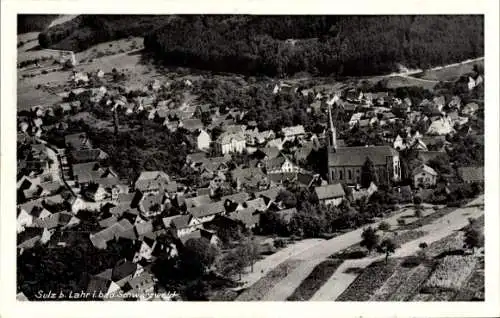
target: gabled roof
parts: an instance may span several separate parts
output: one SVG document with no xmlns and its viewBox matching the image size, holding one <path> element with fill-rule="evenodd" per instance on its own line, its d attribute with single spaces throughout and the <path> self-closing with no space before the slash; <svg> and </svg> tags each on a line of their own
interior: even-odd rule
<svg viewBox="0 0 500 318">
<path fill-rule="evenodd" d="M 328 162 L 329 166 L 362 166 L 368 156 L 374 165 L 386 165 L 386 158 L 389 157 L 397 156 L 398 152 L 389 146 L 368 146 L 366 147 L 352 147 L 338 148 L 336 152 L 329 151 Z"/>
<path fill-rule="evenodd" d="M 106 159 L 108 156 L 105 152 L 100 149 L 96 148 L 98 149 L 84 149 L 72 151 L 71 155 L 74 161 L 80 163 L 94 161 L 98 161 L 104 159 Z"/>
<path fill-rule="evenodd" d="M 268 159 L 272 159 L 278 157 L 280 153 L 280 150 L 276 147 L 266 147 L 262 148 L 259 148 L 258 151 L 261 151 Z"/>
<path fill-rule="evenodd" d="M 195 217 L 198 218 L 224 213 L 225 211 L 224 205 L 222 201 L 212 203 L 203 205 L 196 207 L 192 207 L 187 209 L 188 213 L 189 213 Z"/>
<path fill-rule="evenodd" d="M 135 225 L 136 231 L 138 236 L 142 236 L 153 231 L 153 225 L 152 221 L 146 221 L 148 222 L 139 223 Z"/>
<path fill-rule="evenodd" d="M 438 174 L 435 170 L 428 166 L 424 164 L 414 169 L 413 173 L 416 174 L 423 172 L 432 175 L 437 176 Z"/>
<path fill-rule="evenodd" d="M 149 190 L 153 188 L 159 188 L 164 187 L 170 182 L 170 178 L 165 172 L 161 171 L 142 171 L 135 183 L 135 188 L 141 191 L 145 191 Z"/>
<path fill-rule="evenodd" d="M 142 198 L 141 204 L 145 211 L 149 211 L 153 206 L 157 205 L 161 205 L 163 204 L 164 196 L 165 198 L 164 193 L 160 193 L 153 195 L 149 195 Z"/>
<path fill-rule="evenodd" d="M 112 271 L 112 280 L 115 282 L 121 280 L 126 277 L 135 273 L 137 269 L 137 264 L 134 263 L 126 260 L 124 261 L 118 262 L 115 266 Z"/>
<path fill-rule="evenodd" d="M 90 280 L 86 291 L 89 293 L 99 295 L 99 293 L 106 294 L 112 282 L 110 279 L 108 279 L 98 276 L 93 276 Z"/>
<path fill-rule="evenodd" d="M 278 187 L 273 187 L 263 191 L 257 192 L 255 192 L 255 195 L 257 198 L 262 197 L 269 200 L 274 201 L 278 195 L 284 188 L 280 186 L 276 186 Z"/>
<path fill-rule="evenodd" d="M 263 198 L 262 197 L 258 197 L 258 198 L 244 202 L 244 206 L 249 209 L 253 209 L 259 211 L 265 211 L 267 207 L 267 206 Z"/>
<path fill-rule="evenodd" d="M 337 198 L 344 197 L 345 193 L 341 184 L 339 183 L 335 183 L 337 184 L 332 184 L 324 186 L 315 187 L 315 192 L 319 200 L 324 200 Z"/>
<path fill-rule="evenodd" d="M 165 227 L 166 228 L 172 227 L 176 229 L 182 229 L 188 227 L 191 220 L 193 216 L 189 215 L 185 214 L 187 215 L 179 215 L 167 217 L 163 218 L 162 220 Z"/>
<path fill-rule="evenodd" d="M 419 151 L 418 154 L 418 158 L 424 162 L 424 163 L 428 163 L 429 161 L 441 156 L 445 158 L 448 158 L 448 156 L 446 152 L 436 151 Z"/>
<path fill-rule="evenodd" d="M 458 169 L 458 173 L 461 179 L 466 182 L 484 182 L 484 167 L 461 167 L 459 168 Z"/>
<path fill-rule="evenodd" d="M 182 127 L 187 130 L 191 132 L 198 130 L 203 128 L 203 124 L 201 120 L 196 118 L 194 119 L 188 119 L 182 120 Z"/>
<path fill-rule="evenodd" d="M 220 201 L 221 200 L 223 202 L 227 200 L 229 200 L 235 203 L 239 203 L 238 204 L 242 203 L 246 201 L 250 198 L 250 195 L 246 192 L 240 192 L 238 193 L 221 197 Z"/>
<path fill-rule="evenodd" d="M 33 226 L 37 227 L 50 229 L 55 228 L 59 226 L 64 226 L 71 222 L 75 224 L 79 222 L 79 219 L 72 214 L 68 212 L 59 212 L 50 215 L 41 219 L 37 219 L 33 222 Z"/>
<path fill-rule="evenodd" d="M 209 231 L 201 229 L 196 230 L 188 234 L 184 235 L 180 237 L 181 242 L 184 244 L 190 239 L 193 239 L 204 238 L 210 241 L 215 234 Z"/>
<path fill-rule="evenodd" d="M 282 128 L 282 133 L 286 136 L 292 136 L 301 135 L 305 134 L 305 130 L 303 126 L 302 125 L 298 125 L 296 126 L 286 127 Z"/>
<path fill-rule="evenodd" d="M 282 217 L 285 222 L 290 222 L 290 221 L 295 214 L 297 213 L 297 209 L 295 208 L 289 208 L 291 209 L 286 209 L 275 212 L 281 217 Z"/>
<path fill-rule="evenodd" d="M 256 211 L 256 209 L 251 207 L 245 209 L 232 212 L 229 216 L 230 219 L 235 220 L 241 221 L 243 223 L 247 226 L 251 227 L 259 223 L 260 219 L 260 212 Z"/>
<path fill-rule="evenodd" d="M 213 202 L 209 195 L 201 195 L 194 197 L 185 199 L 185 204 L 187 208 L 204 205 L 204 204 L 208 204 Z"/>
<path fill-rule="evenodd" d="M 78 150 L 79 149 L 86 149 L 90 148 L 90 141 L 87 136 L 86 133 L 82 132 L 82 133 L 71 134 L 65 136 L 65 145 L 69 145 L 74 149 Z"/>
</svg>

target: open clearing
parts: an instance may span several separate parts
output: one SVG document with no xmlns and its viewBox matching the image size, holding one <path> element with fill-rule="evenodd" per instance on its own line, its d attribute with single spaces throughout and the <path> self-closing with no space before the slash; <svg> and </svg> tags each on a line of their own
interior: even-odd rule
<svg viewBox="0 0 500 318">
<path fill-rule="evenodd" d="M 419 78 L 428 80 L 445 81 L 455 81 L 459 79 L 464 74 L 472 72 L 475 64 L 479 65 L 484 67 L 484 60 L 475 61 L 466 63 L 458 63 L 457 65 L 451 66 L 445 68 L 429 70 L 419 74 L 413 75 Z"/>
</svg>

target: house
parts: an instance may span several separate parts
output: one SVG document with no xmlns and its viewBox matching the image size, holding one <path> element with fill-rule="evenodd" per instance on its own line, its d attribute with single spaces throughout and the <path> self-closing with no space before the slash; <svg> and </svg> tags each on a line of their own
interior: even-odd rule
<svg viewBox="0 0 500 318">
<path fill-rule="evenodd" d="M 221 200 L 217 202 L 211 203 L 189 208 L 187 208 L 187 212 L 197 219 L 202 223 L 210 221 L 217 215 L 221 215 L 225 213 L 225 209 L 224 204 Z"/>
<path fill-rule="evenodd" d="M 283 148 L 283 145 L 285 141 L 284 139 L 280 138 L 276 138 L 268 141 L 266 147 L 274 147 L 280 150 L 284 149 Z"/>
<path fill-rule="evenodd" d="M 139 203 L 138 206 L 139 211 L 141 211 L 145 218 L 149 218 L 161 214 L 164 208 L 165 194 L 161 192 L 160 193 L 149 195 L 145 195 Z"/>
<path fill-rule="evenodd" d="M 298 126 L 287 127 L 283 127 L 281 131 L 284 137 L 284 141 L 290 140 L 291 141 L 296 140 L 294 139 L 302 137 L 305 135 L 305 131 L 303 126 L 301 125 L 296 125 Z"/>
<path fill-rule="evenodd" d="M 26 227 L 30 227 L 32 225 L 33 219 L 33 215 L 31 215 L 30 211 L 25 210 L 27 209 L 22 209 L 18 207 L 17 210 L 17 233 L 24 231 Z"/>
<path fill-rule="evenodd" d="M 299 166 L 294 163 L 286 156 L 282 154 L 282 155 L 275 158 L 271 159 L 265 161 L 265 166 L 267 174 L 281 173 L 298 172 L 301 170 Z"/>
<path fill-rule="evenodd" d="M 201 129 L 198 134 L 196 138 L 197 149 L 202 150 L 206 150 L 210 148 L 211 140 L 210 134 L 208 134 L 205 130 Z"/>
<path fill-rule="evenodd" d="M 109 278 L 105 277 L 111 275 L 107 273 L 111 273 L 111 269 L 110 269 L 103 272 L 92 277 L 91 278 L 87 286 L 86 292 L 94 297 L 95 294 L 97 299 L 103 299 L 117 293 L 121 290 L 120 286 L 113 282 L 109 276 Z"/>
<path fill-rule="evenodd" d="M 458 170 L 458 174 L 461 180 L 466 183 L 471 183 L 475 182 L 480 183 L 484 183 L 485 178 L 484 177 L 484 167 L 459 167 Z"/>
<path fill-rule="evenodd" d="M 210 114 L 211 110 L 211 105 L 209 104 L 200 104 L 202 105 L 197 105 L 196 108 L 194 115 L 199 118 L 201 119 L 203 115 L 207 115 Z"/>
<path fill-rule="evenodd" d="M 134 227 L 127 219 L 123 219 L 117 222 L 98 232 L 90 234 L 89 238 L 93 245 L 95 247 L 99 249 L 106 249 L 107 245 L 107 242 L 120 237 L 129 237 L 127 233 L 134 233 Z M 135 234 L 133 236 L 135 239 Z"/>
<path fill-rule="evenodd" d="M 323 182 L 327 182 L 322 180 L 319 174 L 315 174 L 308 172 L 301 172 L 297 174 L 296 180 L 299 186 L 307 188 L 309 188 L 313 186 L 318 186 L 322 185 Z"/>
<path fill-rule="evenodd" d="M 297 178 L 297 174 L 292 172 L 278 172 L 280 173 L 276 173 L 268 174 L 268 178 L 271 186 L 276 186 L 289 184 L 294 182 Z"/>
<path fill-rule="evenodd" d="M 479 105 L 476 103 L 472 102 L 467 104 L 462 108 L 461 113 L 464 116 L 470 116 L 472 115 L 479 110 Z"/>
<path fill-rule="evenodd" d="M 155 296 L 154 292 L 155 286 L 154 276 L 150 273 L 146 272 L 142 272 L 141 274 L 130 279 L 123 287 L 124 295 L 127 295 L 137 299 L 140 301 L 145 301 L 153 299 Z"/>
<path fill-rule="evenodd" d="M 195 197 L 187 198 L 184 201 L 184 203 L 187 209 L 188 208 L 195 207 L 211 203 L 213 202 L 209 194 L 204 194 L 206 195 L 199 195 Z"/>
<path fill-rule="evenodd" d="M 108 195 L 108 194 L 103 186 L 97 183 L 93 182 L 91 182 L 88 186 L 83 189 L 82 190 L 82 191 L 87 198 L 95 202 L 98 202 L 104 200 Z"/>
<path fill-rule="evenodd" d="M 156 246 L 157 242 L 155 239 L 148 237 L 143 237 L 142 240 L 138 240 L 138 246 L 139 246 L 137 251 L 134 255 L 132 261 L 134 263 L 136 263 L 142 260 L 146 260 L 147 261 L 151 260 L 153 251 Z"/>
<path fill-rule="evenodd" d="M 413 176 L 413 184 L 415 188 L 419 188 L 424 187 L 426 188 L 435 186 L 437 181 L 438 174 L 435 170 L 428 166 L 424 164 L 414 169 L 412 174 Z"/>
<path fill-rule="evenodd" d="M 289 224 L 293 217 L 294 216 L 297 214 L 297 209 L 295 208 L 291 208 L 289 209 L 285 209 L 277 211 L 276 210 L 276 214 L 286 223 L 284 224 Z"/>
<path fill-rule="evenodd" d="M 188 234 L 184 235 L 180 237 L 181 242 L 185 245 L 188 240 L 193 239 L 197 239 L 204 238 L 211 244 L 215 246 L 216 246 L 220 245 L 221 241 L 220 240 L 214 232 L 203 229 L 198 229 Z"/>
<path fill-rule="evenodd" d="M 237 210 L 231 213 L 230 213 L 228 217 L 232 220 L 242 222 L 246 229 L 252 229 L 254 228 L 259 224 L 261 212 L 257 210 L 253 207 L 247 207 L 249 208 L 244 208 L 240 210 Z"/>
<path fill-rule="evenodd" d="M 107 153 L 98 148 L 94 149 L 85 149 L 75 150 L 71 152 L 71 156 L 73 164 L 74 163 L 83 163 L 95 161 L 99 161 L 107 159 L 109 157 Z"/>
<path fill-rule="evenodd" d="M 427 131 L 427 134 L 432 135 L 445 135 L 454 133 L 455 131 L 453 127 L 453 123 L 449 117 L 440 117 L 440 118 L 432 122 Z"/>
<path fill-rule="evenodd" d="M 253 157 L 264 161 L 276 158 L 280 155 L 280 151 L 278 148 L 274 147 L 266 147 L 262 148 L 258 148 L 252 155 Z"/>
<path fill-rule="evenodd" d="M 202 222 L 192 215 L 188 214 L 189 215 L 179 215 L 167 217 L 163 218 L 162 220 L 165 228 L 174 230 L 177 236 L 177 237 L 181 237 L 190 233 L 200 228 L 203 228 Z"/>
<path fill-rule="evenodd" d="M 393 143 L 393 148 L 399 151 L 407 148 L 407 144 L 402 137 L 398 134 Z"/>
<path fill-rule="evenodd" d="M 196 118 L 192 118 L 194 119 L 184 119 L 179 121 L 178 127 L 181 127 L 187 130 L 192 133 L 193 132 L 203 129 L 203 124 L 201 120 Z"/>
<path fill-rule="evenodd" d="M 460 97 L 455 95 L 452 98 L 448 104 L 449 108 L 452 109 L 460 110 L 461 108 L 461 102 L 462 102 Z"/>
<path fill-rule="evenodd" d="M 345 193 L 341 184 L 336 182 L 335 184 L 331 184 L 323 186 L 315 187 L 314 190 L 317 197 L 320 203 L 327 205 L 331 205 L 338 206 L 342 202 L 345 197 Z"/>
<path fill-rule="evenodd" d="M 239 168 L 239 167 L 231 171 L 232 180 L 236 182 L 236 188 L 238 191 L 243 188 L 250 189 L 263 190 L 269 185 L 269 181 L 268 177 L 264 174 L 260 168 Z"/>
<path fill-rule="evenodd" d="M 425 164 L 426 164 L 430 163 L 428 162 L 435 159 L 441 157 L 445 160 L 443 161 L 448 161 L 449 159 L 447 153 L 442 151 L 419 151 L 417 157 L 420 160 Z"/>
<path fill-rule="evenodd" d="M 20 255 L 25 250 L 32 248 L 39 242 L 41 244 L 46 244 L 50 239 L 53 233 L 54 232 L 46 228 L 30 227 L 21 232 L 17 234 L 17 249 L 20 250 Z"/>
<path fill-rule="evenodd" d="M 72 226 L 78 225 L 80 223 L 80 219 L 73 215 L 72 213 L 63 211 L 64 212 L 59 212 L 51 214 L 46 217 L 36 219 L 33 223 L 33 227 L 43 228 L 51 230 L 59 227 L 68 228 Z"/>
<path fill-rule="evenodd" d="M 254 194 L 256 198 L 263 198 L 264 201 L 268 208 L 271 204 L 276 203 L 276 199 L 278 195 L 284 188 L 280 186 L 275 186 L 277 187 L 272 187 L 268 189 L 263 191 L 255 192 Z"/>
<path fill-rule="evenodd" d="M 145 194 L 155 193 L 162 192 L 167 188 L 170 182 L 170 178 L 165 172 L 161 171 L 143 171 L 139 176 L 134 185 L 135 190 L 137 190 Z"/>
<path fill-rule="evenodd" d="M 100 179 L 107 178 L 112 178 L 117 179 L 117 174 L 109 168 L 99 166 L 101 165 L 97 162 L 88 162 L 86 163 L 73 164 L 72 167 L 73 176 L 76 183 L 83 185 L 93 182 Z"/>
<path fill-rule="evenodd" d="M 245 137 L 243 133 L 239 133 L 223 132 L 217 139 L 215 143 L 215 150 L 219 153 L 223 154 L 223 155 L 234 152 L 241 153 L 246 149 L 246 141 Z"/>
<path fill-rule="evenodd" d="M 306 162 L 309 157 L 309 156 L 311 153 L 315 148 L 313 144 L 314 143 L 307 143 L 303 145 L 302 146 L 302 147 L 297 148 L 293 155 L 294 158 L 296 162 L 300 163 L 301 162 Z"/>
<path fill-rule="evenodd" d="M 92 144 L 86 133 L 79 133 L 75 134 L 65 135 L 65 145 L 71 150 L 92 149 Z"/>
</svg>

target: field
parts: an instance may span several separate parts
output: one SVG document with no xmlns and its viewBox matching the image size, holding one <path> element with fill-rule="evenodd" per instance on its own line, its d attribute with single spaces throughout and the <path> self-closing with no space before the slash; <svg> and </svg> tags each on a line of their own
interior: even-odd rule
<svg viewBox="0 0 500 318">
<path fill-rule="evenodd" d="M 457 65 L 445 68 L 425 71 L 415 76 L 419 78 L 428 80 L 445 81 L 455 81 L 460 78 L 461 75 L 472 72 L 475 64 L 480 65 L 484 67 L 484 60 L 480 60 L 480 61 L 461 64 L 461 62 Z"/>
</svg>

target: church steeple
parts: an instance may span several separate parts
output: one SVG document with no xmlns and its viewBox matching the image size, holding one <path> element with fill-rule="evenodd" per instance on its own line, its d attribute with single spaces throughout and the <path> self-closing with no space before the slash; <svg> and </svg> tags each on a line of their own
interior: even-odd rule
<svg viewBox="0 0 500 318">
<path fill-rule="evenodd" d="M 329 148 L 334 150 L 335 152 L 337 149 L 337 142 L 336 129 L 333 123 L 333 121 L 331 109 L 332 105 L 336 103 L 339 98 L 337 94 L 335 94 L 333 98 L 332 98 L 327 101 L 328 109 L 329 121 L 331 137 L 329 141 Z"/>
</svg>

